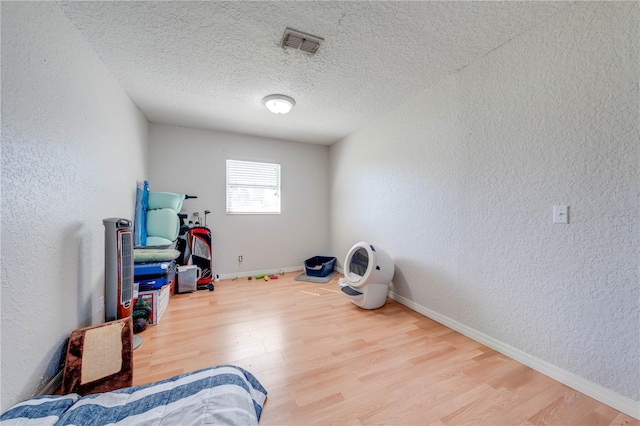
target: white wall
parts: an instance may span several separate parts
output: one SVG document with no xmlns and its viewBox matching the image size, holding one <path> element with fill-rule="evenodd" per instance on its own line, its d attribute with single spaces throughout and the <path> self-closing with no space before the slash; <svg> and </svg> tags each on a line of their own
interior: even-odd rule
<svg viewBox="0 0 640 426">
<path fill-rule="evenodd" d="M 146 178 L 148 123 L 89 46 L 69 22 L 54 2 L 2 2 L 2 163 L 1 286 L 1 410 L 33 394 L 56 373 L 67 337 L 73 329 L 103 321 L 103 312 L 99 310 L 98 298 L 104 294 L 104 229 L 101 219 L 115 216 L 133 219 L 136 180 Z"/>
<path fill-rule="evenodd" d="M 329 148 L 325 146 L 284 141 L 243 135 L 170 126 L 151 123 L 150 127 L 149 170 L 151 190 L 182 193 L 197 195 L 199 199 L 185 200 L 182 211 L 190 214 L 197 210 L 202 216 L 203 210 L 211 210 L 206 222 L 213 232 L 213 272 L 226 278 L 276 270 L 283 268 L 301 268 L 305 259 L 317 255 L 329 255 L 329 202 L 328 171 Z M 281 163 L 281 215 L 226 215 L 226 162 L 227 158 L 243 160 Z M 238 255 L 245 257 L 239 266 Z"/>
<path fill-rule="evenodd" d="M 396 273 L 392 289 L 399 299 L 449 319 L 619 395 L 636 401 L 640 400 L 639 276 L 639 239 L 638 3 L 578 2 L 439 83 L 331 148 L 331 243 L 339 261 L 353 243 L 362 239 L 382 247 L 396 259 Z M 570 225 L 552 224 L 553 205 L 570 205 Z"/>
</svg>

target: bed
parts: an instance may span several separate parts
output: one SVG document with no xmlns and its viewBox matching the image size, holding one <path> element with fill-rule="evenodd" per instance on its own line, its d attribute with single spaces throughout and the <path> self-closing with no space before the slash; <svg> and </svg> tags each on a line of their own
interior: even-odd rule
<svg viewBox="0 0 640 426">
<path fill-rule="evenodd" d="M 0 425 L 134 425 L 257 425 L 268 393 L 253 375 L 240 367 L 223 365 L 180 375 L 147 385 L 130 387 L 108 392 L 87 395 L 83 397 L 77 394 L 38 396 L 13 406 L 0 417 Z"/>
</svg>

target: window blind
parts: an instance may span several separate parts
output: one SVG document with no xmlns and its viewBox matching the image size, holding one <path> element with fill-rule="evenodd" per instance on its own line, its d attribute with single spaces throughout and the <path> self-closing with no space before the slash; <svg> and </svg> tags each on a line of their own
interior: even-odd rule
<svg viewBox="0 0 640 426">
<path fill-rule="evenodd" d="M 227 160 L 226 164 L 227 186 L 227 213 L 244 213 L 255 214 L 280 213 L 280 164 L 231 160 Z"/>
</svg>

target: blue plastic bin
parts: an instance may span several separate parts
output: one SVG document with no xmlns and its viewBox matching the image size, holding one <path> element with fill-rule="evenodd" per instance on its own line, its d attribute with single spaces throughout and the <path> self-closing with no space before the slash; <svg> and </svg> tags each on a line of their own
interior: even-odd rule
<svg viewBox="0 0 640 426">
<path fill-rule="evenodd" d="M 304 263 L 306 275 L 310 276 L 319 277 L 325 277 L 333 271 L 336 258 L 334 257 L 316 256 L 306 260 Z"/>
</svg>

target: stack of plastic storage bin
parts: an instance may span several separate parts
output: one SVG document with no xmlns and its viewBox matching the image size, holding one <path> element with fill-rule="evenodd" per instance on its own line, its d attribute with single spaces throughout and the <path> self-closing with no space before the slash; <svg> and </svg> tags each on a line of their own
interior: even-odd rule
<svg viewBox="0 0 640 426">
<path fill-rule="evenodd" d="M 134 267 L 134 281 L 138 290 L 136 303 L 134 307 L 134 318 L 136 313 L 136 308 L 151 311 L 147 320 L 149 325 L 157 324 L 168 304 L 169 297 L 172 293 L 175 282 L 176 266 L 176 260 L 167 260 L 148 262 L 135 262 Z M 178 214 L 182 207 L 182 203 L 185 198 L 184 194 L 178 194 L 162 192 L 149 192 L 145 204 L 147 209 L 144 213 L 143 227 L 144 231 L 141 241 L 147 249 L 152 248 L 156 249 L 173 248 L 180 230 L 180 220 Z"/>
</svg>

